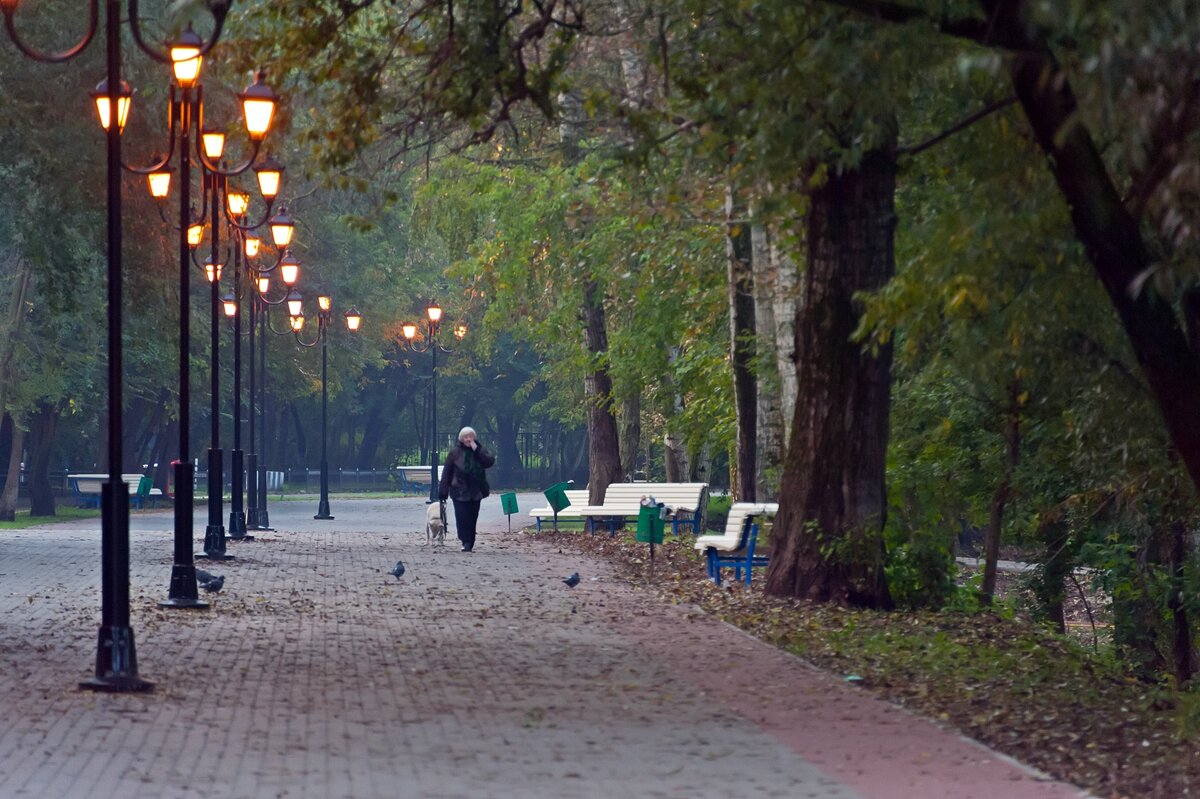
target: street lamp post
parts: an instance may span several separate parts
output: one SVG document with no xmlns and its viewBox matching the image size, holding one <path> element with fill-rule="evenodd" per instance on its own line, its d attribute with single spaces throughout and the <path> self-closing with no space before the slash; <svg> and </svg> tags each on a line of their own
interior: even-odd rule
<svg viewBox="0 0 1200 799">
<path fill-rule="evenodd" d="M 105 0 L 106 79 L 103 93 L 95 98 L 107 139 L 106 158 L 107 218 L 108 479 L 102 487 L 101 554 L 102 605 L 94 677 L 79 684 L 82 689 L 112 692 L 141 692 L 153 690 L 153 684 L 139 677 L 134 636 L 129 616 L 129 550 L 128 485 L 121 479 L 123 463 L 122 240 L 120 171 L 121 167 L 121 134 L 132 96 L 121 79 L 121 17 L 119 0 Z M 18 34 L 14 18 L 21 0 L 0 0 L 7 34 L 22 53 L 37 61 L 60 64 L 77 56 L 89 45 L 98 29 L 99 0 L 89 1 L 87 29 L 78 43 L 58 53 L 44 53 L 26 44 Z M 208 42 L 203 42 L 193 56 L 197 59 L 208 52 L 220 36 L 230 0 L 218 0 L 209 4 L 215 26 Z M 128 18 L 136 44 L 156 60 L 169 64 L 170 59 L 146 46 L 140 32 L 137 0 L 129 0 Z"/>
<path fill-rule="evenodd" d="M 402 326 L 402 332 L 408 342 L 409 348 L 417 352 L 429 351 L 431 355 L 431 392 L 430 463 L 430 493 L 429 498 L 431 502 L 438 500 L 439 476 L 438 472 L 439 452 L 437 437 L 437 396 L 436 387 L 437 365 L 437 354 L 439 350 L 445 353 L 450 353 L 454 351 L 440 345 L 437 340 L 440 331 L 443 309 L 434 303 L 426 307 L 426 333 L 424 345 L 416 344 L 417 325 L 409 323 Z M 466 325 L 457 325 L 454 329 L 455 338 L 461 340 L 466 333 Z"/>
<path fill-rule="evenodd" d="M 298 343 L 305 348 L 313 347 L 320 343 L 322 350 L 322 360 L 321 379 L 322 401 L 321 427 L 322 433 L 321 464 L 321 490 L 318 511 L 314 518 L 320 520 L 331 520 L 328 486 L 327 434 L 327 328 L 332 309 L 332 298 L 323 294 L 318 296 L 318 336 L 311 342 L 305 342 L 301 335 L 305 320 L 302 311 L 302 301 L 299 293 L 294 290 L 288 296 L 290 324 Z M 344 313 L 348 331 L 356 334 L 360 328 L 362 319 L 361 315 L 353 308 Z"/>
<path fill-rule="evenodd" d="M 175 566 L 165 607 L 208 607 L 198 600 L 192 552 L 194 467 L 189 452 L 190 414 L 190 271 L 194 246 L 190 213 L 192 137 L 195 133 L 204 192 L 211 192 L 213 254 L 205 268 L 210 282 L 210 301 L 217 290 L 222 264 L 219 251 L 222 195 L 227 200 L 231 227 L 239 224 L 235 206 L 244 214 L 250 196 L 229 190 L 228 178 L 248 170 L 254 162 L 269 128 L 275 101 L 274 93 L 263 84 L 261 71 L 252 85 L 239 95 L 253 152 L 244 164 L 230 171 L 216 165 L 224 150 L 224 133 L 203 128 L 204 106 L 199 77 L 202 41 L 190 28 L 169 46 L 176 80 L 171 89 L 170 123 L 171 151 L 154 166 L 146 169 L 126 167 L 148 176 L 151 192 L 156 199 L 165 199 L 169 191 L 171 173 L 168 167 L 178 137 L 180 182 L 180 368 L 180 456 L 176 463 L 175 542 Z M 205 536 L 205 555 L 213 559 L 227 558 L 220 529 L 221 469 L 213 463 L 219 459 L 219 421 L 214 413 L 211 449 L 209 453 L 209 521 Z M 278 189 L 280 168 L 276 168 L 265 195 L 269 208 Z M 213 395 L 217 396 L 217 346 L 213 342 Z M 234 249 L 235 272 L 240 254 L 240 245 Z M 265 114 L 260 104 L 270 104 Z"/>
</svg>

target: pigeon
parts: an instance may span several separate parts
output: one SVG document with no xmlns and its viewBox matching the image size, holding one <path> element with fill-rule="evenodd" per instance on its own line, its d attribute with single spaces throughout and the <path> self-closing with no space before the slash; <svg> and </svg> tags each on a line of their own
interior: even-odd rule
<svg viewBox="0 0 1200 799">
<path fill-rule="evenodd" d="M 573 588 L 575 586 L 580 582 L 580 576 L 578 572 L 574 572 L 569 576 L 563 579 L 562 582 L 569 587 Z"/>
<path fill-rule="evenodd" d="M 393 568 L 390 573 L 399 579 L 405 574 L 406 568 L 402 561 L 397 561 L 396 565 Z"/>
<path fill-rule="evenodd" d="M 215 593 L 221 590 L 225 579 L 224 575 L 216 576 L 201 569 L 196 569 L 195 573 L 198 585 L 208 592 Z"/>
</svg>

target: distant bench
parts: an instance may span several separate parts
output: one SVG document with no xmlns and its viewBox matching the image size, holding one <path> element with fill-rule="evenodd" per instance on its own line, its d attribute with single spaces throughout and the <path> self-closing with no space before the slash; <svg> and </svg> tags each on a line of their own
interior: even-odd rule
<svg viewBox="0 0 1200 799">
<path fill-rule="evenodd" d="M 421 492 L 428 492 L 430 485 L 430 478 L 431 468 L 428 464 L 423 466 L 404 466 L 394 467 L 392 471 L 397 475 L 397 485 L 400 490 L 407 490 Z M 438 465 L 438 475 L 440 480 L 443 467 Z"/>
<path fill-rule="evenodd" d="M 750 586 L 752 568 L 768 565 L 768 557 L 754 554 L 757 543 L 758 525 L 754 520 L 759 517 L 773 518 L 778 511 L 778 503 L 734 503 L 730 509 L 724 533 L 720 535 L 707 535 L 697 538 L 694 548 L 705 553 L 707 574 L 717 585 L 721 584 L 720 569 L 722 565 L 731 565 L 735 570 L 735 580 L 743 580 L 742 569 L 745 570 L 744 583 Z"/>
<path fill-rule="evenodd" d="M 583 521 L 580 511 L 588 503 L 588 492 L 585 488 L 581 490 L 567 490 L 563 492 L 571 504 L 558 512 L 557 517 L 559 521 Z M 536 508 L 530 511 L 529 515 L 535 520 L 536 528 L 540 533 L 543 519 L 553 519 L 555 515 L 553 509 L 548 506 L 543 508 Z"/>
<path fill-rule="evenodd" d="M 72 494 L 78 506 L 86 508 L 99 508 L 101 503 L 101 490 L 103 483 L 109 479 L 109 474 L 68 474 L 67 478 Z M 129 500 L 132 506 L 140 509 L 148 502 L 151 507 L 156 507 L 158 500 L 163 498 L 163 490 L 153 487 L 152 479 L 139 473 L 122 474 L 121 478 L 130 492 Z"/>
<path fill-rule="evenodd" d="M 595 506 L 585 505 L 578 512 L 587 522 L 589 532 L 594 534 L 597 521 L 608 524 L 611 536 L 628 519 L 637 520 L 643 497 L 653 497 L 656 502 L 667 505 L 671 511 L 672 533 L 678 535 L 680 525 L 691 525 L 693 534 L 699 533 L 699 525 L 707 499 L 707 483 L 658 483 L 640 482 L 636 483 L 613 483 L 607 487 L 603 504 Z"/>
</svg>

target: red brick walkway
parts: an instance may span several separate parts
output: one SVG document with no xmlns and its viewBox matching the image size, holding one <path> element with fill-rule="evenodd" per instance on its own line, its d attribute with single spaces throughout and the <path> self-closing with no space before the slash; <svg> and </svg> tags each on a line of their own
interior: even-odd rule
<svg viewBox="0 0 1200 799">
<path fill-rule="evenodd" d="M 310 503 L 277 503 L 271 514 L 278 531 L 230 548 L 239 559 L 224 565 L 225 589 L 209 612 L 160 611 L 170 573 L 170 513 L 134 516 L 132 587 L 141 675 L 159 686 L 151 696 L 96 696 L 73 689 L 91 670 L 98 613 L 98 532 L 96 523 L 0 533 L 0 695 L 6 723 L 0 729 L 0 797 L 289 797 L 767 797 L 845 799 L 928 797 L 1064 797 L 1081 795 L 844 684 L 697 612 L 662 605 L 613 577 L 603 564 L 581 561 L 528 536 L 502 534 L 504 519 L 490 508 L 476 553 L 434 552 L 420 545 L 424 506 L 419 500 L 335 501 L 335 522 L 314 522 Z M 410 571 L 399 583 L 386 573 L 400 556 Z M 577 569 L 585 579 L 572 591 L 559 578 Z"/>
</svg>

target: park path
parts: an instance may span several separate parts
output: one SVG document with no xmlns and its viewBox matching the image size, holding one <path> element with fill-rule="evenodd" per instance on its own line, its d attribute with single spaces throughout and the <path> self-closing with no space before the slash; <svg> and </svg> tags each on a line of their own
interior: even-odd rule
<svg viewBox="0 0 1200 799">
<path fill-rule="evenodd" d="M 97 695 L 74 690 L 90 673 L 99 610 L 97 521 L 0 533 L 0 799 L 11 797 L 314 797 L 817 797 L 824 799 L 1055 799 L 1084 795 L 821 673 L 695 610 L 665 605 L 615 577 L 605 565 L 565 553 L 531 536 L 505 533 L 497 502 L 487 502 L 476 553 L 423 548 L 424 505 L 420 499 L 334 500 L 335 521 L 315 522 L 313 502 L 274 502 L 270 517 L 278 530 L 229 547 L 238 559 L 211 569 L 227 576 L 209 611 L 161 611 L 170 569 L 170 512 L 134 515 L 131 581 L 140 673 L 158 686 L 152 695 Z M 403 557 L 409 572 L 398 582 L 387 573 Z M 559 579 L 574 570 L 584 578 L 571 590 Z M 538 498 L 521 496 L 522 509 Z"/>
</svg>

